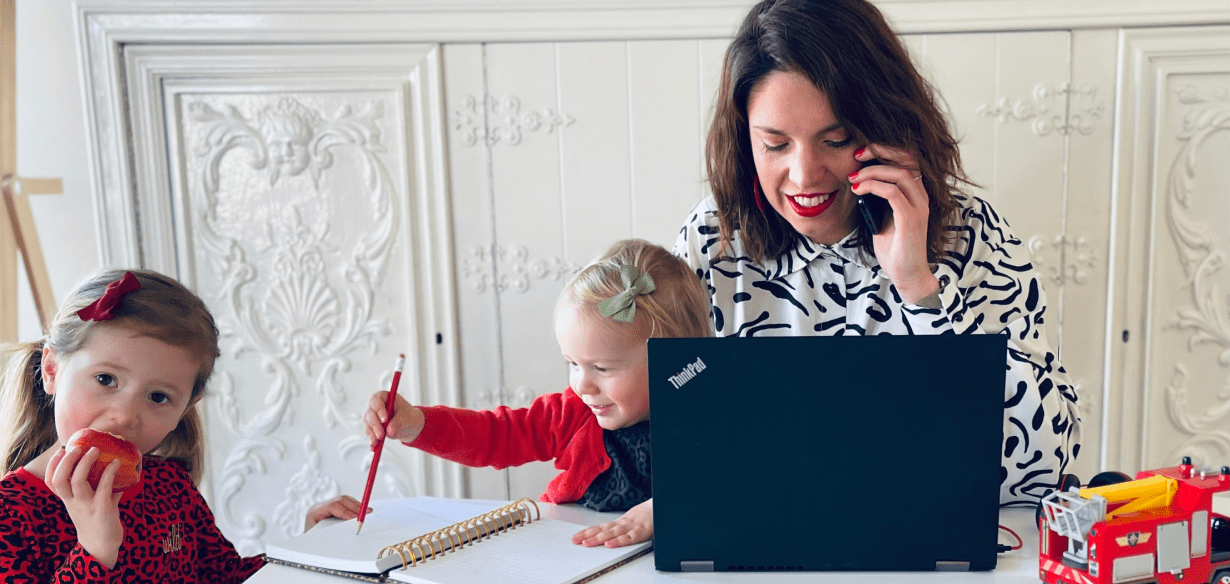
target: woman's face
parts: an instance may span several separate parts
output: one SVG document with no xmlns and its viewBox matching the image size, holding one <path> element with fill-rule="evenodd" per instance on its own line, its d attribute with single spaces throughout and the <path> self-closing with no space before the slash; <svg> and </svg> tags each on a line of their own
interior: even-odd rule
<svg viewBox="0 0 1230 584">
<path fill-rule="evenodd" d="M 801 234 L 818 243 L 834 245 L 854 229 L 855 195 L 851 194 L 848 176 L 861 167 L 853 155 L 861 144 L 855 144 L 847 131 L 835 117 L 826 96 L 803 75 L 795 72 L 774 71 L 755 85 L 749 95 L 747 108 L 754 161 L 763 194 L 769 204 Z"/>
</svg>

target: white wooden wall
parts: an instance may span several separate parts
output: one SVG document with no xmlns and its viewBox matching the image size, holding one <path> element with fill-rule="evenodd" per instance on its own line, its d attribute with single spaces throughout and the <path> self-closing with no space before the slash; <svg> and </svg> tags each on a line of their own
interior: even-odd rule
<svg viewBox="0 0 1230 584">
<path fill-rule="evenodd" d="M 234 4 L 174 11 L 155 1 L 83 2 L 77 17 L 97 173 L 98 222 L 108 265 L 140 264 L 179 275 L 207 299 L 225 333 L 225 353 L 207 401 L 210 465 L 205 488 L 225 533 L 246 553 L 297 529 L 303 508 L 339 493 L 360 494 L 367 456 L 356 417 L 371 393 L 386 386 L 393 354 L 412 356 L 402 392 L 416 401 L 477 407 L 518 406 L 568 383 L 549 320 L 555 299 L 569 275 L 618 238 L 638 236 L 669 246 L 690 207 L 704 195 L 703 145 L 724 46 L 749 2 L 672 4 L 658 12 L 632 8 L 598 11 L 577 3 L 520 12 L 481 6 L 464 11 L 414 2 L 373 5 L 367 12 L 294 6 L 249 18 Z M 1230 322 L 1225 269 L 1230 201 L 1230 27 L 1230 10 L 1198 8 L 1186 27 L 1135 29 L 1133 11 L 1096 25 L 1053 2 L 1040 14 L 1013 13 L 1009 3 L 985 0 L 941 20 L 928 2 L 884 2 L 920 67 L 938 88 L 960 139 L 966 170 L 1030 248 L 1050 298 L 1047 328 L 1080 392 L 1085 444 L 1075 472 L 1085 478 L 1104 468 L 1128 471 L 1171 464 L 1184 453 L 1204 464 L 1230 463 Z M 376 496 L 427 494 L 497 498 L 536 496 L 555 472 L 548 462 L 506 471 L 460 469 L 402 448 L 388 448 Z M 300 140 L 285 140 L 277 120 L 300 120 Z M 1001 30 L 982 24 L 998 5 L 1007 7 Z"/>
</svg>

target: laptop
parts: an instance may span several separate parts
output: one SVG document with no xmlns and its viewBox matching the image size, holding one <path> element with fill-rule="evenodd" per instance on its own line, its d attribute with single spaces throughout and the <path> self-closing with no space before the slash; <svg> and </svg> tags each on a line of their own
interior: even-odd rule
<svg viewBox="0 0 1230 584">
<path fill-rule="evenodd" d="M 656 568 L 661 571 L 991 570 L 996 567 L 1007 337 L 1002 335 L 932 335 L 920 336 L 719 338 L 648 340 Z"/>
</svg>

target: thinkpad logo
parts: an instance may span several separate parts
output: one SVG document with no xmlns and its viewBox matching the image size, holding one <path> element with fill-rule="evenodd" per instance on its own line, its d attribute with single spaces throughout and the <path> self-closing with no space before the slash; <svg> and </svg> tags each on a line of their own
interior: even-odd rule
<svg viewBox="0 0 1230 584">
<path fill-rule="evenodd" d="M 698 374 L 706 369 L 706 366 L 699 357 L 696 361 L 688 365 L 680 372 L 668 378 L 675 388 L 679 388 L 692 379 Z"/>
</svg>

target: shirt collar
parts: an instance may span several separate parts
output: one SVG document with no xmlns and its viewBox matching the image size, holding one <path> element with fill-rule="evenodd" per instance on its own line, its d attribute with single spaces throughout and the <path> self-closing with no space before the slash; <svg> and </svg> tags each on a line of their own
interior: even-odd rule
<svg viewBox="0 0 1230 584">
<path fill-rule="evenodd" d="M 862 251 L 860 238 L 857 229 L 832 246 L 816 243 L 805 236 L 799 235 L 794 248 L 767 262 L 770 269 L 769 279 L 775 279 L 790 275 L 801 270 L 819 258 L 826 258 L 844 263 L 852 263 L 871 272 L 878 272 L 880 268 L 877 259 Z"/>
</svg>

